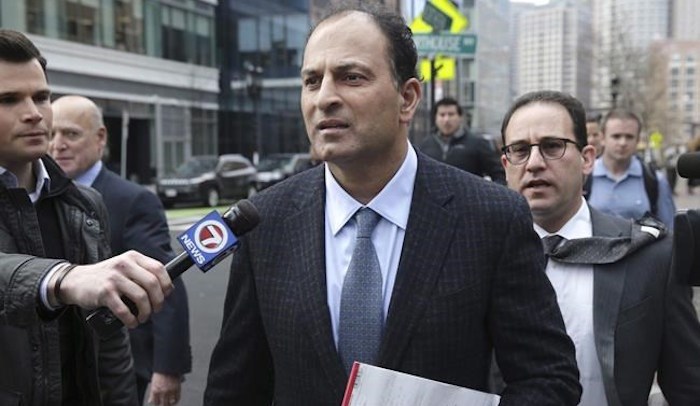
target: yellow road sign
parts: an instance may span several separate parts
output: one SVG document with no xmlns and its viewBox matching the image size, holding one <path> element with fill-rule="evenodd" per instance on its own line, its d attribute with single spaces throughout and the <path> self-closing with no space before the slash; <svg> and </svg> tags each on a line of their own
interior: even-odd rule
<svg viewBox="0 0 700 406">
<path fill-rule="evenodd" d="M 457 6 L 449 0 L 430 0 L 426 5 L 424 9 L 412 22 L 410 27 L 414 33 L 428 33 L 444 31 L 448 31 L 451 33 L 460 33 L 469 26 L 469 22 L 466 16 L 462 15 Z"/>
<path fill-rule="evenodd" d="M 658 131 L 655 131 L 650 134 L 649 139 L 650 146 L 654 149 L 660 149 L 662 145 L 664 139 L 663 134 Z"/>
<path fill-rule="evenodd" d="M 455 58 L 439 55 L 435 57 L 435 64 L 437 69 L 436 80 L 454 80 L 456 73 L 456 62 Z M 420 64 L 420 72 L 424 81 L 428 81 L 432 80 L 430 65 L 430 59 L 421 59 Z"/>
</svg>

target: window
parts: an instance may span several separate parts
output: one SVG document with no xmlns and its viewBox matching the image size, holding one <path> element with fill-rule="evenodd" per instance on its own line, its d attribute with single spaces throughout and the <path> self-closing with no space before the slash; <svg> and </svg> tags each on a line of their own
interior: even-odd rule
<svg viewBox="0 0 700 406">
<path fill-rule="evenodd" d="M 114 0 L 114 48 L 136 53 L 144 53 L 143 38 L 143 33 L 142 29 L 143 25 L 142 7 L 141 0 Z"/>
<path fill-rule="evenodd" d="M 44 8 L 44 4 L 43 0 L 27 0 L 26 6 L 26 10 L 27 28 L 28 32 L 41 35 L 44 35 L 45 31 L 44 22 L 45 15 Z"/>
<path fill-rule="evenodd" d="M 98 40 L 98 32 L 97 28 L 98 22 L 98 0 L 65 0 L 65 24 L 63 33 L 65 38 L 70 41 L 78 42 L 93 45 L 99 45 Z"/>
<path fill-rule="evenodd" d="M 163 57 L 169 59 L 185 62 L 187 61 L 186 49 L 187 41 L 185 18 L 185 12 L 179 9 L 168 7 L 162 7 L 162 18 L 161 35 L 163 43 Z"/>
</svg>

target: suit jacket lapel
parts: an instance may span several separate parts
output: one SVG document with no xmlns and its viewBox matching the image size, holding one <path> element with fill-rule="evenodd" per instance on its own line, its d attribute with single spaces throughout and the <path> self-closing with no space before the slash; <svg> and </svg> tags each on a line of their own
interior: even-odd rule
<svg viewBox="0 0 700 406">
<path fill-rule="evenodd" d="M 456 223 L 448 210 L 444 207 L 453 197 L 453 193 L 430 177 L 436 164 L 423 159 L 419 153 L 418 169 L 401 257 L 389 309 L 379 357 L 380 365 L 393 369 L 398 368 L 404 351 L 408 344 L 411 334 L 423 312 L 444 262 Z M 431 264 L 425 268 L 424 264 Z"/>
<path fill-rule="evenodd" d="M 620 401 L 616 389 L 614 375 L 615 331 L 626 274 L 625 260 L 614 264 L 594 266 L 593 318 L 595 342 L 599 361 L 601 365 L 604 384 L 608 400 L 611 406 Z M 600 212 L 591 207 L 591 215 L 593 235 L 615 237 L 629 234 L 630 230 L 621 229 L 617 224 L 612 223 L 603 217 Z"/>
<path fill-rule="evenodd" d="M 106 180 L 107 176 L 106 167 L 105 169 L 104 165 L 93 182 L 91 186 L 99 191 L 100 190 L 105 186 L 103 185 Z"/>
<path fill-rule="evenodd" d="M 290 250 L 290 266 L 295 274 L 291 279 L 298 281 L 296 302 L 300 304 L 300 314 L 310 338 L 311 344 L 316 350 L 325 373 L 334 388 L 340 381 L 344 382 L 347 377 L 335 347 L 332 332 L 329 308 L 327 303 L 325 249 L 325 196 L 324 171 L 321 167 L 315 169 L 306 187 L 298 191 L 290 202 L 298 209 L 296 213 L 288 217 L 285 222 L 283 235 L 299 240 L 294 244 L 304 248 L 300 250 Z"/>
</svg>

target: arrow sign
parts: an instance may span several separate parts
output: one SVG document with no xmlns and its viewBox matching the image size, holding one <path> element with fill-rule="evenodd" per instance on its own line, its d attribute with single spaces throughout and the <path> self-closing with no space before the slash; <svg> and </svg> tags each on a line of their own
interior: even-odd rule
<svg viewBox="0 0 700 406">
<path fill-rule="evenodd" d="M 476 48 L 477 38 L 475 34 L 414 34 L 414 40 L 418 53 L 423 55 L 428 54 L 445 54 L 461 56 L 470 56 L 475 54 Z"/>
<path fill-rule="evenodd" d="M 444 12 L 438 8 L 432 3 L 428 2 L 425 6 L 422 15 L 423 20 L 432 27 L 433 31 L 438 32 L 445 31 L 449 31 L 452 24 L 452 18 Z"/>
</svg>

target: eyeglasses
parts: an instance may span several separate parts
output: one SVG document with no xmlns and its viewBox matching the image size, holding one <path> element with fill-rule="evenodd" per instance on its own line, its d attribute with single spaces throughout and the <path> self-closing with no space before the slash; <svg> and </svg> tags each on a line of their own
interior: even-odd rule
<svg viewBox="0 0 700 406">
<path fill-rule="evenodd" d="M 542 139 L 536 144 L 530 144 L 526 142 L 517 142 L 503 147 L 502 151 L 510 163 L 514 165 L 520 165 L 526 163 L 530 157 L 532 147 L 537 146 L 542 157 L 546 160 L 554 160 L 561 159 L 565 153 L 567 144 L 574 144 L 580 151 L 581 147 L 576 142 L 569 139 L 554 137 L 547 137 Z"/>
</svg>

